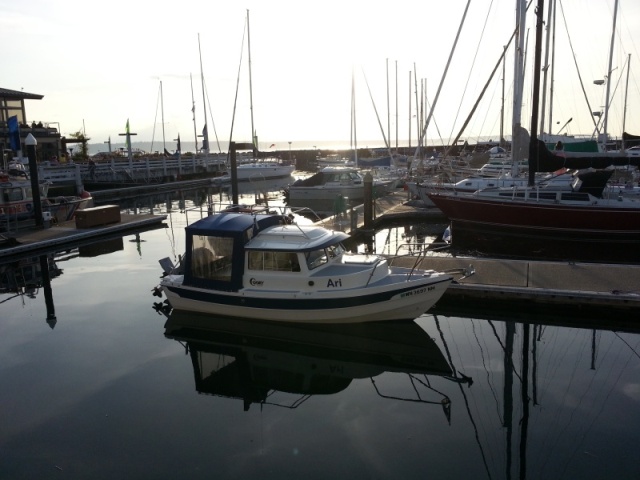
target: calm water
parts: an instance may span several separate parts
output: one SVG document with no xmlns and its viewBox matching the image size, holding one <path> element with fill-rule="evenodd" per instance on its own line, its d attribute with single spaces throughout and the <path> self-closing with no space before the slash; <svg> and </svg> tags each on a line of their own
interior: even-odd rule
<svg viewBox="0 0 640 480">
<path fill-rule="evenodd" d="M 452 478 L 632 479 L 640 476 L 637 446 L 640 439 L 640 334 L 544 324 L 545 317 L 523 324 L 480 311 L 475 319 L 425 314 L 412 323 L 348 329 L 300 329 L 229 324 L 223 319 L 204 319 L 210 329 L 194 328 L 202 317 L 173 315 L 170 324 L 175 330 L 165 331 L 166 316 L 153 307 L 160 299 L 151 294 L 161 275 L 158 259 L 183 253 L 182 227 L 199 213 L 179 211 L 192 204 L 187 194 L 184 205 L 174 198 L 159 202 L 155 212 L 172 211 L 165 228 L 56 254 L 48 260 L 60 270 L 53 270 L 49 306 L 45 287 L 24 295 L 0 293 L 0 478 L 149 479 L 204 478 Z M 29 272 L 28 259 L 21 265 Z"/>
</svg>

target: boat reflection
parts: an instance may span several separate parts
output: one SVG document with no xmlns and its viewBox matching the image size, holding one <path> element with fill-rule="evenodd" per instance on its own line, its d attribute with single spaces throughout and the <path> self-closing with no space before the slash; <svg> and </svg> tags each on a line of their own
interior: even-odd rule
<svg viewBox="0 0 640 480">
<path fill-rule="evenodd" d="M 427 375 L 451 378 L 453 371 L 433 339 L 414 321 L 334 325 L 310 325 L 222 318 L 209 315 L 174 310 L 168 317 L 165 327 L 165 336 L 183 343 L 192 360 L 196 389 L 199 393 L 241 399 L 246 412 L 252 403 L 263 405 L 267 404 L 295 408 L 314 395 L 331 395 L 345 390 L 354 379 L 370 378 L 377 394 L 383 397 L 442 406 L 445 414 L 449 419 L 451 403 L 448 396 L 430 387 Z M 385 372 L 406 374 L 413 386 L 411 390 L 415 397 L 403 398 L 384 394 L 372 379 Z M 275 393 L 293 394 L 294 400 L 287 396 L 286 403 L 275 401 Z"/>
<path fill-rule="evenodd" d="M 57 266 L 54 255 L 43 255 L 44 259 L 44 264 L 41 260 L 41 256 L 35 256 L 22 258 L 10 263 L 0 264 L 0 294 L 8 294 L 12 296 L 0 301 L 1 304 L 16 296 L 25 296 L 31 298 L 35 298 L 39 291 L 43 287 L 47 273 L 50 280 L 61 275 L 63 271 Z"/>
</svg>

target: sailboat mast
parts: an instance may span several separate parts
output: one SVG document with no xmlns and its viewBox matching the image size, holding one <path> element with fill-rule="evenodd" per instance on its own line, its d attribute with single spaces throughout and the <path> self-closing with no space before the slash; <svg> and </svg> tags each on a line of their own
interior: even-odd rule
<svg viewBox="0 0 640 480">
<path fill-rule="evenodd" d="M 357 140 L 356 117 L 355 89 L 355 81 L 353 71 L 352 74 L 352 81 L 351 104 L 351 131 L 352 143 L 354 154 L 354 164 L 357 169 L 358 167 L 358 157 Z"/>
<path fill-rule="evenodd" d="M 441 79 L 432 105 L 425 122 L 422 127 L 420 134 L 421 141 L 424 141 L 428 127 L 440 95 L 441 90 L 451 63 L 452 58 L 460 36 L 468 11 L 470 4 L 470 0 L 468 0 L 464 12 L 451 50 Z"/>
<path fill-rule="evenodd" d="M 549 111 L 548 132 L 551 136 L 552 132 L 553 122 L 553 111 L 554 91 L 555 69 L 555 55 L 556 33 L 557 4 L 554 0 L 553 7 L 549 7 L 553 9 L 552 32 L 552 43 L 553 47 L 551 53 L 551 73 L 550 77 L 549 98 Z"/>
<path fill-rule="evenodd" d="M 526 9 L 525 0 L 516 0 L 516 28 L 518 41 L 515 49 L 514 68 L 514 88 L 512 118 L 512 143 L 511 148 L 513 161 L 518 162 L 522 160 L 521 155 L 522 146 L 519 141 L 520 136 L 519 134 L 522 123 L 521 119 L 522 115 L 523 72 L 524 54 L 524 46 Z"/>
<path fill-rule="evenodd" d="M 192 100 L 192 118 L 194 131 L 195 149 L 196 154 L 198 151 L 198 140 L 196 124 L 195 107 L 194 92 L 193 87 L 192 74 L 190 73 L 191 92 Z"/>
<path fill-rule="evenodd" d="M 247 8 L 247 40 L 248 56 L 249 78 L 250 103 L 251 125 L 251 136 L 253 147 L 254 153 L 255 157 L 258 149 L 256 134 L 254 127 L 253 99 L 252 96 L 252 85 L 251 62 L 251 55 L 250 34 L 249 11 Z"/>
<path fill-rule="evenodd" d="M 504 106 L 505 96 L 505 80 L 506 68 L 505 61 L 507 46 L 503 46 L 504 51 L 502 61 L 502 83 L 501 102 L 500 125 L 500 138 L 499 143 L 501 147 L 504 147 L 505 140 L 504 137 L 504 116 L 505 110 Z"/>
<path fill-rule="evenodd" d="M 533 186 L 535 182 L 535 174 L 538 169 L 537 164 L 539 152 L 538 151 L 538 123 L 539 101 L 540 77 L 541 61 L 542 39 L 543 12 L 544 8 L 544 0 L 538 0 L 538 4 L 535 11 L 536 17 L 536 36 L 534 58 L 534 75 L 532 103 L 531 126 L 530 140 L 528 160 L 529 160 L 529 171 L 528 182 L 529 186 Z"/>
<path fill-rule="evenodd" d="M 206 98 L 204 76 L 203 72 L 200 41 L 200 37 L 198 33 L 198 39 L 199 55 L 201 76 L 202 92 L 203 97 L 204 117 L 203 142 L 203 150 L 205 154 L 209 155 L 209 146 L 207 120 Z"/>
<path fill-rule="evenodd" d="M 165 128 L 164 114 L 163 97 L 163 93 L 162 82 L 160 79 L 160 88 L 161 110 L 162 131 L 163 137 L 163 152 L 166 152 Z"/>
<path fill-rule="evenodd" d="M 623 113 L 622 132 L 623 132 L 622 139 L 622 149 L 624 152 L 625 148 L 624 133 L 626 129 L 626 118 L 627 108 L 628 86 L 629 80 L 630 66 L 631 54 L 628 54 L 627 68 L 627 72 L 625 92 L 625 96 Z"/>
<path fill-rule="evenodd" d="M 549 70 L 549 60 L 550 48 L 554 48 L 555 44 L 550 46 L 551 37 L 550 33 L 552 26 L 552 15 L 554 8 L 555 0 L 552 0 L 549 5 L 546 27 L 547 35 L 546 33 L 545 56 L 545 60 L 543 69 L 544 73 L 544 77 L 542 91 L 542 98 L 541 102 L 542 106 L 540 117 L 540 133 L 543 135 L 544 131 L 546 104 L 547 81 Z"/>
<path fill-rule="evenodd" d="M 411 117 L 412 111 L 412 73 L 409 69 L 409 76 L 408 93 L 409 91 L 408 98 L 408 113 L 409 111 L 408 118 L 408 149 L 411 150 L 411 143 L 412 121 L 412 115 Z"/>
<path fill-rule="evenodd" d="M 421 146 L 420 139 L 420 131 L 421 119 L 420 115 L 421 113 L 420 104 L 418 100 L 417 75 L 417 71 L 415 61 L 414 63 L 414 89 L 416 108 L 416 122 L 417 144 L 417 150 L 415 154 L 415 158 L 419 158 L 422 152 L 420 150 Z"/>
<path fill-rule="evenodd" d="M 611 78 L 613 54 L 615 37 L 617 15 L 618 5 L 618 0 L 616 0 L 614 5 L 613 22 L 610 47 L 608 68 L 607 75 L 607 83 L 605 105 L 605 112 L 603 128 L 605 149 L 606 152 L 606 144 L 608 140 L 608 132 L 607 128 L 608 126 L 609 106 L 610 98 Z"/>
</svg>

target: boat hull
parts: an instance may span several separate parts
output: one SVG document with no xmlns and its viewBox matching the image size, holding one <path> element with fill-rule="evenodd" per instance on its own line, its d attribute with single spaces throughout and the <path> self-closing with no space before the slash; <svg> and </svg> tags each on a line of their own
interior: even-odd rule
<svg viewBox="0 0 640 480">
<path fill-rule="evenodd" d="M 238 181 L 248 181 L 252 179 L 268 179 L 283 178 L 291 176 L 295 169 L 295 167 L 291 165 L 262 165 L 259 163 L 253 164 L 241 165 L 237 167 L 237 177 Z"/>
<path fill-rule="evenodd" d="M 451 224 L 452 246 L 459 254 L 479 254 L 532 259 L 637 263 L 640 259 L 640 209 L 620 208 L 602 208 L 598 210 L 585 207 L 535 204 L 529 203 L 525 206 L 517 203 L 478 200 L 468 196 L 456 196 L 432 195 L 434 202 L 449 219 Z"/>
<path fill-rule="evenodd" d="M 564 205 L 557 203 L 544 203 L 481 199 L 467 195 L 447 195 L 431 194 L 430 198 L 441 211 L 458 227 L 479 228 L 489 228 L 496 231 L 517 233 L 548 238 L 571 238 L 582 241 L 605 240 L 616 242 L 637 242 L 640 237 L 640 208 L 615 208 L 615 200 L 607 207 L 594 205 L 590 206 Z M 607 200 L 599 200 L 603 204 Z"/>
<path fill-rule="evenodd" d="M 183 286 L 180 280 L 175 281 L 170 278 L 162 283 L 163 290 L 171 306 L 175 309 L 235 317 L 301 323 L 357 323 L 364 322 L 415 319 L 434 305 L 442 296 L 451 282 L 451 276 L 439 274 L 434 275 L 415 275 L 401 282 L 387 283 L 383 286 L 371 287 L 327 293 L 323 292 L 296 292 L 258 291 L 244 288 L 236 292 L 213 291 L 194 287 Z"/>
<path fill-rule="evenodd" d="M 305 207 L 310 209 L 321 215 L 338 214 L 362 204 L 364 200 L 364 187 L 361 185 L 357 186 L 339 186 L 307 187 L 290 187 L 288 191 L 288 197 L 287 202 L 288 206 L 296 208 Z M 391 181 L 374 185 L 373 190 L 374 196 L 382 195 L 390 189 Z"/>
</svg>

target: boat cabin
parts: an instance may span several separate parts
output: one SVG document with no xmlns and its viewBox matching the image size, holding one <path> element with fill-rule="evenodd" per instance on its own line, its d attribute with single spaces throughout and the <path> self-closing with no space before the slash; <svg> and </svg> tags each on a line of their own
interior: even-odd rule
<svg viewBox="0 0 640 480">
<path fill-rule="evenodd" d="M 203 219 L 186 227 L 186 249 L 184 265 L 184 285 L 223 291 L 237 291 L 244 287 L 243 278 L 246 272 L 251 278 L 274 274 L 274 272 L 297 272 L 308 273 L 342 254 L 345 250 L 341 243 L 349 236 L 342 232 L 332 232 L 319 227 L 311 226 L 300 227 L 292 224 L 290 219 L 287 215 L 232 213 L 221 213 Z"/>
</svg>

